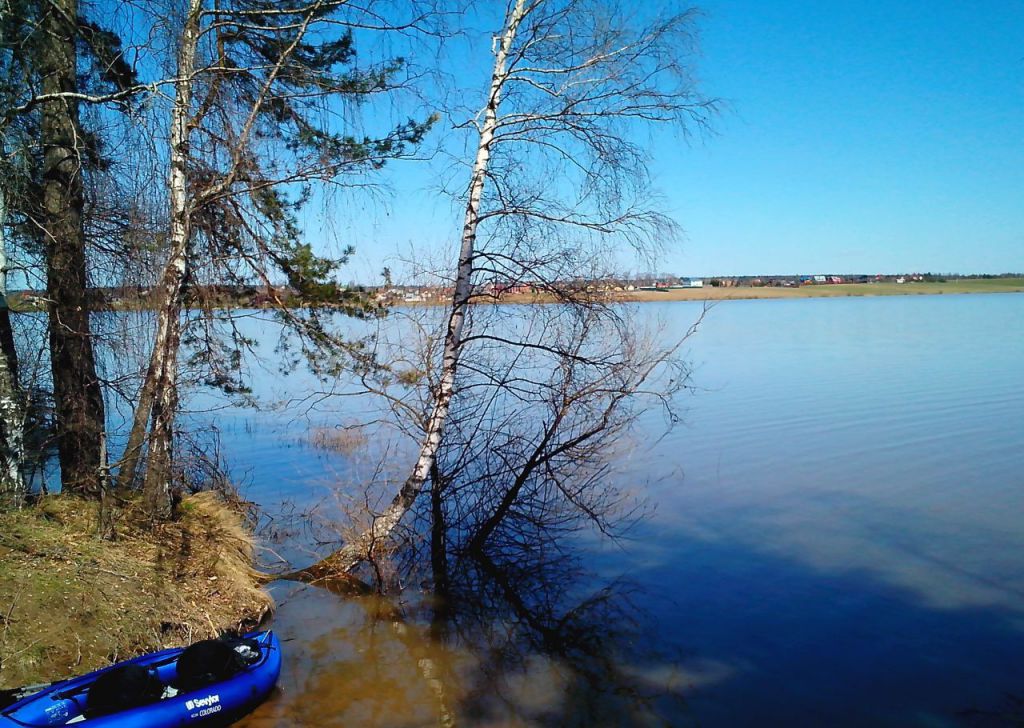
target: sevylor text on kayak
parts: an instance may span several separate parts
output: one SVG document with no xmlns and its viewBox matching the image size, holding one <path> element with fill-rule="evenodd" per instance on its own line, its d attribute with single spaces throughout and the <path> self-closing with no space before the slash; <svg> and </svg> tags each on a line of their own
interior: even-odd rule
<svg viewBox="0 0 1024 728">
<path fill-rule="evenodd" d="M 169 728 L 174 726 L 225 725 L 251 711 L 269 695 L 279 679 L 281 664 L 280 644 L 272 630 L 199 642 L 185 648 L 169 649 L 135 658 L 85 675 L 50 685 L 0 710 L 0 728 L 35 726 L 87 725 L 91 728 Z"/>
</svg>

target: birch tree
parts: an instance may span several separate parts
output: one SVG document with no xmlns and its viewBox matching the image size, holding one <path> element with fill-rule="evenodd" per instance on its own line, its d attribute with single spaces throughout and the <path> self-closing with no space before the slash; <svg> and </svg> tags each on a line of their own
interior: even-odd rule
<svg viewBox="0 0 1024 728">
<path fill-rule="evenodd" d="M 17 165 L 8 163 L 16 158 L 7 140 L 12 126 L 6 119 L 0 127 L 0 349 L 0 452 L 0 504 L 6 502 L 20 505 L 25 490 L 21 467 L 24 460 L 23 413 L 18 381 L 17 362 L 9 305 L 7 300 L 9 199 L 11 192 L 17 189 L 21 175 L 17 173 Z M 0 72 L 4 81 L 0 86 L 0 101 L 8 105 L 15 101 L 14 78 L 17 74 L 5 42 L 12 33 L 7 17 L 0 19 L 0 54 Z"/>
<path fill-rule="evenodd" d="M 560 355 L 567 353 L 541 339 L 511 335 L 499 319 L 470 326 L 475 309 L 489 309 L 479 317 L 501 317 L 500 307 L 471 307 L 475 300 L 493 296 L 500 287 L 523 284 L 566 305 L 602 309 L 604 303 L 580 282 L 602 276 L 595 262 L 612 262 L 624 249 L 647 255 L 672 239 L 677 226 L 652 207 L 646 169 L 648 154 L 640 141 L 651 125 L 666 125 L 681 133 L 706 125 L 715 103 L 700 95 L 690 74 L 695 48 L 694 11 L 655 14 L 644 7 L 625 8 L 599 0 L 509 0 L 500 32 L 493 37 L 490 82 L 482 104 L 460 127 L 472 134 L 474 154 L 466 186 L 461 188 L 462 220 L 456 268 L 449 280 L 454 287 L 436 378 L 431 381 L 431 403 L 415 463 L 398 493 L 361 536 L 304 573 L 344 573 L 352 570 L 392 533 L 414 503 L 436 468 L 453 400 L 458 396 L 461 367 L 468 347 L 499 346 L 513 351 L 548 350 Z M 643 376 L 625 389 L 643 385 Z"/>
<path fill-rule="evenodd" d="M 25 458 L 24 445 L 24 417 L 23 404 L 18 379 L 17 357 L 14 345 L 13 331 L 7 297 L 7 244 L 6 237 L 7 215 L 7 186 L 5 180 L 0 180 L 0 503 L 7 501 L 17 506 L 24 500 L 25 486 L 22 470 L 22 464 Z"/>
<path fill-rule="evenodd" d="M 414 4 L 402 6 L 398 15 L 387 15 L 383 3 L 360 8 L 337 0 L 292 0 L 282 3 L 242 0 L 227 4 L 190 0 L 178 34 L 168 145 L 169 165 L 167 259 L 158 289 L 155 339 L 118 478 L 121 491 L 133 485 L 144 446 L 147 464 L 143 490 L 151 515 L 162 518 L 170 515 L 175 417 L 178 409 L 178 360 L 182 339 L 182 315 L 191 278 L 201 274 L 218 283 L 253 282 L 271 291 L 282 279 L 308 304 L 362 305 L 329 278 L 348 252 L 335 259 L 316 254 L 304 240 L 295 213 L 309 199 L 312 183 L 346 184 L 415 148 L 430 126 L 431 118 L 403 121 L 374 135 L 354 133 L 345 115 L 373 95 L 390 93 L 408 77 L 407 64 L 401 57 L 356 64 L 356 36 L 419 31 L 429 17 Z M 314 320 L 302 319 L 279 300 L 281 317 L 320 344 L 337 342 Z"/>
<path fill-rule="evenodd" d="M 23 467 L 26 458 L 24 436 L 24 402 L 19 380 L 19 369 L 10 309 L 7 298 L 8 276 L 15 256 L 12 231 L 17 227 L 19 208 L 24 208 L 27 189 L 31 185 L 32 140 L 36 130 L 29 120 L 5 115 L 0 118 L 0 501 L 17 506 L 23 502 L 26 491 Z M 18 51 L 18 47 L 25 37 L 31 9 L 17 0 L 9 0 L 0 11 L 0 106 L 11 108 L 24 100 L 24 80 L 31 64 L 30 54 Z"/>
</svg>

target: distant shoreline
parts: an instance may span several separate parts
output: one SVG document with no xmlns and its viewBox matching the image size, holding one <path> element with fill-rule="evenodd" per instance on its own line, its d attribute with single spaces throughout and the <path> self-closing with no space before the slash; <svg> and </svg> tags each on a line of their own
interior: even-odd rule
<svg viewBox="0 0 1024 728">
<path fill-rule="evenodd" d="M 654 289 L 580 291 L 580 296 L 603 302 L 712 301 L 737 300 L 774 300 L 820 298 L 1005 293 L 1024 293 L 1024 277 L 1002 277 L 998 278 L 955 279 L 946 281 L 874 282 L 863 283 L 807 284 L 798 287 L 776 286 L 710 286 L 688 288 L 678 287 Z M 511 304 L 546 304 L 558 302 L 554 296 L 532 292 L 528 293 L 504 293 L 499 296 L 479 295 L 471 302 L 476 305 Z M 26 292 L 16 292 L 8 298 L 11 311 L 28 312 L 46 310 L 44 300 Z M 154 308 L 148 300 L 121 300 L 116 303 L 96 304 L 93 311 L 140 311 Z M 450 300 L 442 297 L 427 300 L 403 299 L 390 301 L 390 308 L 447 306 Z M 273 307 L 244 301 L 223 300 L 211 306 L 220 309 L 265 309 Z M 287 304 L 290 308 L 302 308 L 307 305 L 297 299 Z M 321 304 L 323 310 L 341 307 Z"/>
<path fill-rule="evenodd" d="M 607 294 L 613 300 L 625 302 L 749 300 L 892 296 L 994 293 L 1015 293 L 1024 292 L 1024 278 L 998 278 L 994 279 L 965 279 L 941 282 L 820 284 L 797 287 L 755 287 L 739 286 L 727 287 L 675 288 L 656 291 L 649 290 L 613 291 Z M 497 303 L 538 303 L 551 302 L 545 297 L 532 294 L 505 294 Z"/>
</svg>

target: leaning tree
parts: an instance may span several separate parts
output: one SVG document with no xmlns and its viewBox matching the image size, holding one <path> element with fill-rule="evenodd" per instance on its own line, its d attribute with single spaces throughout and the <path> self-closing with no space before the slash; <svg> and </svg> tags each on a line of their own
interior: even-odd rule
<svg viewBox="0 0 1024 728">
<path fill-rule="evenodd" d="M 649 254 L 672 239 L 677 226 L 654 208 L 647 173 L 649 152 L 641 140 L 652 126 L 665 125 L 682 133 L 705 126 L 716 105 L 698 92 L 691 72 L 695 50 L 694 10 L 655 12 L 644 6 L 627 7 L 601 0 L 513 0 L 507 4 L 501 28 L 491 41 L 492 73 L 482 100 L 457 127 L 471 135 L 473 155 L 464 165 L 470 179 L 453 190 L 463 212 L 455 270 L 442 277 L 454 288 L 437 353 L 422 380 L 429 390 L 415 463 L 396 494 L 361 535 L 303 574 L 348 573 L 389 538 L 429 481 L 442 488 L 448 467 L 459 467 L 459 458 L 439 458 L 454 412 L 460 429 L 467 418 L 489 424 L 490 436 L 474 428 L 472 438 L 514 439 L 516 456 L 501 466 L 508 477 L 489 501 L 490 515 L 481 513 L 473 545 L 482 546 L 494 531 L 494 526 L 535 483 L 545 464 L 574 447 L 586 448 L 594 435 L 573 446 L 576 437 L 590 431 L 579 410 L 588 408 L 595 424 L 617 422 L 630 394 L 643 389 L 679 344 L 671 341 L 658 352 L 632 346 L 620 312 L 592 283 L 614 270 L 624 252 Z M 524 437 L 494 409 L 528 389 L 525 401 L 545 404 L 550 415 Z M 513 314 L 503 306 L 473 306 L 484 298 L 499 298 L 505 289 L 526 286 L 559 307 Z M 544 379 L 505 368 L 525 356 L 548 356 L 557 375 Z M 553 315 L 566 335 L 550 336 L 542 319 Z M 573 321 L 582 311 L 581 338 L 572 334 Z M 600 386 L 605 375 L 616 378 L 607 388 Z M 475 396 L 481 387 L 491 389 L 489 396 Z M 490 355 L 495 349 L 503 354 L 496 363 Z M 608 347 L 624 355 L 607 357 Z M 585 382 L 596 389 L 587 397 Z"/>
</svg>

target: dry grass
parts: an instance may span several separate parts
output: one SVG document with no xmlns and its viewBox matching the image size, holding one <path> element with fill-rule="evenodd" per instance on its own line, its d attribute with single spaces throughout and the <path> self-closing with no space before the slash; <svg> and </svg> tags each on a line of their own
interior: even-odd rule
<svg viewBox="0 0 1024 728">
<path fill-rule="evenodd" d="M 314 448 L 336 452 L 349 455 L 364 447 L 366 443 L 366 436 L 360 429 L 340 427 L 319 427 L 311 429 L 308 435 L 308 441 Z"/>
<path fill-rule="evenodd" d="M 152 527 L 124 515 L 117 542 L 102 541 L 95 537 L 96 507 L 91 502 L 65 497 L 45 499 L 37 506 L 18 512 L 0 514 L 0 687 L 12 687 L 79 674 L 127 657 L 204 638 L 229 628 L 248 628 L 259 622 L 273 607 L 268 595 L 257 587 L 258 577 L 252 566 L 254 544 L 241 516 L 210 492 L 187 498 L 182 504 L 183 516 L 178 522 Z"/>
</svg>

